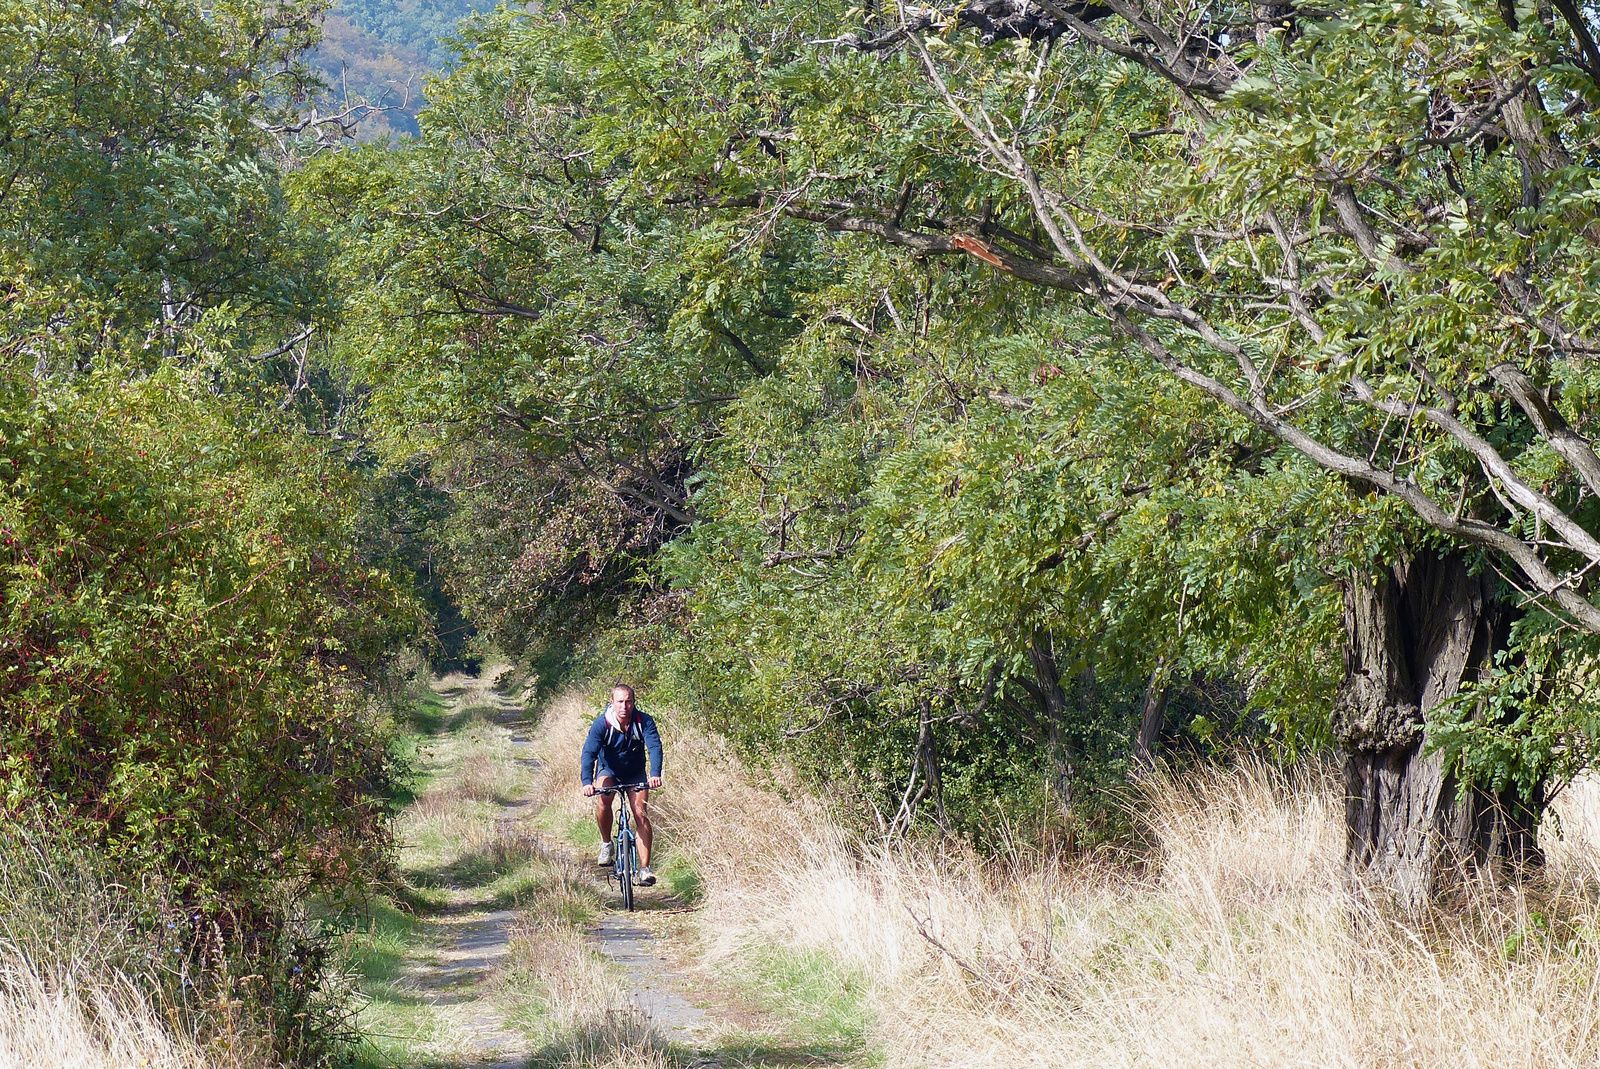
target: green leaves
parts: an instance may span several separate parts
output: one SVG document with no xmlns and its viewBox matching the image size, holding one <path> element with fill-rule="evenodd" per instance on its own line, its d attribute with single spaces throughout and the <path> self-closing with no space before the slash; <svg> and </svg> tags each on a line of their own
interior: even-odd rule
<svg viewBox="0 0 1600 1069">
<path fill-rule="evenodd" d="M 1465 786 L 1477 786 L 1497 794 L 1514 788 L 1523 799 L 1541 799 L 1558 791 L 1593 762 L 1600 737 L 1600 709 L 1590 680 L 1596 664 L 1594 653 L 1581 645 L 1575 649 L 1559 630 L 1546 632 L 1537 619 L 1528 621 L 1515 648 L 1498 654 L 1492 671 L 1485 678 L 1464 684 L 1460 692 L 1438 713 L 1429 728 L 1428 750 L 1441 753 Z"/>
<path fill-rule="evenodd" d="M 1047 767 L 1118 767 L 1114 736 L 1149 680 L 1223 681 L 1238 698 L 1176 714 L 1198 745 L 1227 745 L 1238 708 L 1285 753 L 1324 743 L 1327 700 L 1340 679 L 1338 578 L 1440 538 L 1396 499 L 1423 493 L 1448 514 L 1509 532 L 1569 567 L 1428 407 L 1445 405 L 1539 490 L 1589 523 L 1598 507 L 1486 372 L 1513 355 L 1577 426 L 1596 398 L 1595 369 L 1563 355 L 1553 316 L 1585 338 L 1596 323 L 1590 160 L 1598 128 L 1553 31 L 1535 17 L 1514 31 L 1491 5 L 1358 3 L 1322 20 L 1298 11 L 1286 25 L 1214 23 L 1198 63 L 1231 89 L 1192 96 L 1164 75 L 1137 20 L 1102 19 L 1105 36 L 985 42 L 950 19 L 896 50 L 852 48 L 891 25 L 848 6 L 584 2 L 556 10 L 486 15 L 465 27 L 460 64 L 434 87 L 420 142 L 321 158 L 291 180 L 299 218 L 334 235 L 346 296 L 338 355 L 391 464 L 426 463 L 460 507 L 448 531 L 460 596 L 503 641 L 591 627 L 643 586 L 689 615 L 671 658 L 710 713 L 736 708 L 752 741 L 782 737 L 832 771 L 865 770 L 874 802 L 898 798 L 912 719 L 938 718 L 944 744 L 987 769 L 1013 761 L 1009 791 Z M 1321 443 L 1396 497 L 1329 475 L 1282 442 Z M 1105 693 L 1061 684 L 1091 667 Z"/>
<path fill-rule="evenodd" d="M 370 869 L 385 842 L 380 793 L 387 775 L 384 733 L 349 682 L 416 626 L 411 602 L 385 574 L 363 566 L 349 547 L 355 497 L 351 477 L 282 421 L 259 435 L 263 414 L 195 391 L 170 373 L 131 386 L 103 377 L 70 393 L 11 389 L 0 425 L 0 580 L 0 807 L 13 812 L 40 804 L 64 811 L 131 871 L 160 870 L 191 900 L 213 907 L 267 911 L 278 880 L 307 880 L 333 887 Z"/>
<path fill-rule="evenodd" d="M 462 61 L 433 87 L 420 142 L 319 158 L 290 180 L 299 217 L 334 234 L 346 288 L 338 365 L 367 391 L 364 414 L 392 464 L 424 463 L 457 504 L 448 532 L 454 588 L 481 624 L 509 646 L 594 627 L 646 585 L 665 584 L 688 622 L 664 657 L 721 727 L 761 745 L 787 738 L 821 769 L 862 771 L 872 800 L 893 804 L 903 786 L 907 726 L 928 703 L 949 748 L 972 773 L 962 820 L 977 820 L 996 796 L 1028 795 L 1056 766 L 1122 768 L 1129 719 L 1158 658 L 1180 682 L 1200 676 L 1248 679 L 1257 712 L 1291 748 L 1321 738 L 1308 704 L 1329 690 L 1337 602 L 1320 568 L 1320 538 L 1344 496 L 1122 351 L 1100 322 L 1063 298 L 1017 285 L 965 254 L 913 256 L 825 226 L 837 214 L 1047 244 L 1017 190 L 985 168 L 913 55 L 870 56 L 822 44 L 857 16 L 766 4 L 614 4 L 600 0 L 549 13 L 491 14 L 465 27 Z M 1187 121 L 1146 69 L 1061 48 L 1048 60 L 1019 43 L 997 58 L 955 33 L 940 51 L 1082 197 L 1113 211 L 1217 211 L 1161 142 L 1128 134 Z M 1161 278 L 1186 245 L 1150 246 L 1138 230 L 1107 222 L 1126 254 Z M 1102 682 L 1073 687 L 1070 709 L 1044 709 L 1038 655 L 1066 677 L 1092 667 Z M 1243 324 L 1227 327 L 1264 361 L 1299 359 L 1290 347 Z M 1246 282 L 1184 267 L 1178 285 L 1246 293 Z M 1236 244 L 1216 266 L 1251 260 Z"/>
<path fill-rule="evenodd" d="M 12 0 L 0 5 L 0 228 L 0 264 L 11 290 L 3 316 L 10 338 L 33 346 L 24 364 L 65 370 L 88 360 L 130 359 L 144 366 L 173 355 L 172 330 L 193 325 L 199 313 L 224 301 L 266 320 L 309 319 L 323 303 L 300 246 L 287 228 L 274 174 L 260 157 L 269 144 L 263 129 L 282 117 L 272 98 L 298 91 L 297 51 L 315 39 L 312 13 L 297 3 L 274 5 L 269 14 L 256 5 L 225 2 L 201 9 L 188 0 L 131 4 L 113 0 L 82 4 Z"/>
</svg>

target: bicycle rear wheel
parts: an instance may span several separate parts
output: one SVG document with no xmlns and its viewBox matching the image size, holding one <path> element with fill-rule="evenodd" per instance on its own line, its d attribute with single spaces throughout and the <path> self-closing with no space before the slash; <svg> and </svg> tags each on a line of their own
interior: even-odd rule
<svg viewBox="0 0 1600 1069">
<path fill-rule="evenodd" d="M 634 835 L 630 828 L 623 832 L 618 847 L 619 852 L 619 874 L 621 885 L 623 908 L 629 911 L 634 910 L 634 878 L 636 870 L 636 859 L 634 849 Z"/>
</svg>

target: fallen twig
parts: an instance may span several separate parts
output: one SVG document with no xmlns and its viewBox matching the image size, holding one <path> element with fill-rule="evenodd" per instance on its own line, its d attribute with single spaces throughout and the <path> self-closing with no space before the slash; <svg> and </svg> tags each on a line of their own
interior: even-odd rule
<svg viewBox="0 0 1600 1069">
<path fill-rule="evenodd" d="M 968 974 L 986 985 L 1010 1005 L 1016 1005 L 1016 999 L 1012 992 L 986 971 L 973 966 L 953 951 L 927 929 L 928 918 L 920 918 L 907 904 L 906 911 L 911 917 L 919 934 L 932 945 Z"/>
</svg>

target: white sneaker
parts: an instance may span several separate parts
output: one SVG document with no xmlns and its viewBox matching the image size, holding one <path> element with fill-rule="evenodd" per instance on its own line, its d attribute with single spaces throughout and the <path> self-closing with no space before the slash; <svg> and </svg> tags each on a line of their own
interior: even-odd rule
<svg viewBox="0 0 1600 1069">
<path fill-rule="evenodd" d="M 656 877 L 652 870 L 648 867 L 641 867 L 637 875 L 637 882 L 642 886 L 653 886 L 656 882 Z"/>
<path fill-rule="evenodd" d="M 612 843 L 608 841 L 601 844 L 596 857 L 596 863 L 603 866 L 612 864 Z"/>
</svg>

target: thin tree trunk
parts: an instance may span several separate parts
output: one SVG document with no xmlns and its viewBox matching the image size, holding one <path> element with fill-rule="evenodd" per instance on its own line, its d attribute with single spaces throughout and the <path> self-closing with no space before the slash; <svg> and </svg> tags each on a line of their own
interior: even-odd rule
<svg viewBox="0 0 1600 1069">
<path fill-rule="evenodd" d="M 942 783 L 933 728 L 931 701 L 925 697 L 920 704 L 918 753 L 922 768 L 925 783 L 935 802 L 936 818 L 941 830 L 948 832 L 949 824 L 942 789 Z"/>
<path fill-rule="evenodd" d="M 1146 688 L 1140 725 L 1135 743 L 1135 765 L 1141 769 L 1148 769 L 1154 766 L 1154 751 L 1165 722 L 1170 690 L 1167 684 L 1166 657 L 1159 657 L 1151 674 Z"/>
<path fill-rule="evenodd" d="M 891 839 L 909 831 L 914 819 L 915 812 L 927 790 L 927 784 L 925 778 L 918 787 L 918 774 L 921 769 L 920 750 L 913 755 L 909 778 L 900 804 L 887 830 Z"/>
<path fill-rule="evenodd" d="M 1347 862 L 1352 872 L 1363 872 L 1387 885 L 1405 908 L 1419 908 L 1435 895 L 1442 870 L 1529 862 L 1538 856 L 1532 839 L 1538 810 L 1518 798 L 1459 790 L 1439 754 L 1425 754 L 1425 726 L 1431 713 L 1457 693 L 1463 681 L 1486 671 L 1507 640 L 1512 610 L 1496 598 L 1492 578 L 1470 575 L 1461 554 L 1439 555 L 1428 550 L 1378 575 L 1355 576 L 1346 586 L 1346 681 L 1333 713 L 1332 727 L 1345 752 Z"/>
<path fill-rule="evenodd" d="M 1075 800 L 1074 793 L 1078 757 L 1077 748 L 1066 727 L 1068 699 L 1060 678 L 1059 668 L 1055 658 L 1054 637 L 1042 631 L 1035 634 L 1028 651 L 1034 670 L 1037 685 L 1035 691 L 1041 707 L 1047 740 L 1055 768 L 1053 787 L 1064 807 L 1070 810 Z"/>
</svg>

